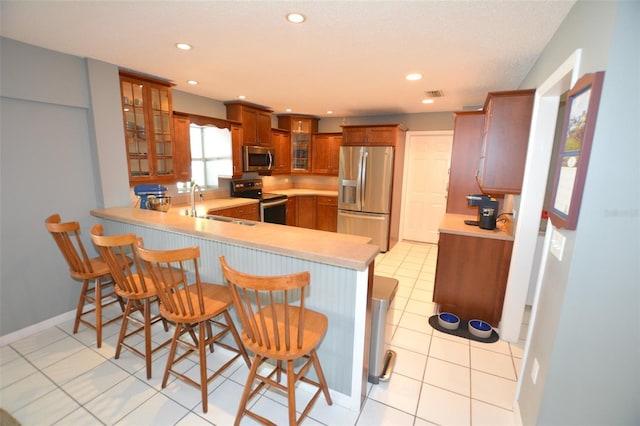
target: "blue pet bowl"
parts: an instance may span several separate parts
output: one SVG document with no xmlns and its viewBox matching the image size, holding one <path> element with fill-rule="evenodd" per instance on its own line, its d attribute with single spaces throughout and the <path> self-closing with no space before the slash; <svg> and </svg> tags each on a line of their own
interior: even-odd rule
<svg viewBox="0 0 640 426">
<path fill-rule="evenodd" d="M 474 319 L 469 321 L 469 332 L 477 337 L 482 338 L 487 338 L 491 336 L 493 330 L 490 324 L 481 320 Z"/>
<path fill-rule="evenodd" d="M 439 325 L 446 329 L 451 330 L 455 330 L 459 327 L 460 319 L 454 314 L 445 312 L 438 315 L 438 321 Z"/>
</svg>

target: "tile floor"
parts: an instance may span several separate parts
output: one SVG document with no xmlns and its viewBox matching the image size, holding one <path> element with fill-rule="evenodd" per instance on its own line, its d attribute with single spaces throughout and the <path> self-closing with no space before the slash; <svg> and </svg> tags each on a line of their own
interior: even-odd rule
<svg viewBox="0 0 640 426">
<path fill-rule="evenodd" d="M 376 261 L 376 274 L 399 279 L 399 289 L 387 318 L 393 323 L 392 349 L 397 352 L 397 361 L 390 381 L 369 386 L 366 402 L 359 414 L 337 405 L 329 406 L 321 396 L 304 424 L 319 425 L 519 425 L 519 420 L 512 410 L 513 398 L 522 357 L 523 341 L 516 345 L 501 341 L 491 344 L 473 342 L 433 330 L 426 321 L 435 309 L 431 302 L 437 249 L 434 245 L 402 241 L 387 253 L 379 255 Z M 167 353 L 166 349 L 155 355 L 152 380 L 146 380 L 143 361 L 124 350 L 119 360 L 113 359 L 118 323 L 106 328 L 102 349 L 95 348 L 95 333 L 83 327 L 77 335 L 71 334 L 72 322 L 68 321 L 0 348 L 0 406 L 10 412 L 24 425 L 150 425 L 232 424 L 248 369 L 239 361 L 209 386 L 209 413 L 202 413 L 199 391 L 174 379 L 162 390 L 161 379 Z M 255 400 L 255 411 L 265 414 L 279 424 L 286 424 L 286 398 L 270 390 Z M 209 365 L 215 367 L 226 354 L 218 350 L 209 357 Z M 184 367 L 188 374 L 198 373 L 197 365 L 186 362 Z M 165 336 L 159 325 L 153 339 L 161 342 Z M 306 392 L 298 390 L 298 400 L 305 400 Z M 256 424 L 245 416 L 242 425 Z"/>
</svg>

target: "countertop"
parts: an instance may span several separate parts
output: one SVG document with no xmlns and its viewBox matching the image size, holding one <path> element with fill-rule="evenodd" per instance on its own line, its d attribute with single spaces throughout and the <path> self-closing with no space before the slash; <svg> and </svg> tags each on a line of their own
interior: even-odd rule
<svg viewBox="0 0 640 426">
<path fill-rule="evenodd" d="M 482 229 L 477 226 L 466 225 L 463 220 L 477 220 L 476 216 L 456 214 L 445 214 L 445 215 L 439 226 L 439 232 L 466 236 L 498 239 L 512 241 L 514 240 L 512 223 L 510 217 L 508 217 L 506 222 L 502 221 L 497 222 L 497 228 L 493 230 L 488 230 Z"/>
<path fill-rule="evenodd" d="M 379 250 L 378 246 L 370 244 L 371 238 L 275 224 L 257 222 L 252 226 L 191 217 L 180 214 L 171 214 L 171 209 L 168 213 L 129 207 L 114 207 L 92 210 L 90 214 L 100 218 L 167 231 L 183 233 L 213 240 L 322 263 L 361 271 L 366 269 L 375 258 Z M 256 202 L 256 200 L 244 200 L 246 202 Z M 203 206 L 208 202 L 204 201 L 199 203 Z"/>
</svg>

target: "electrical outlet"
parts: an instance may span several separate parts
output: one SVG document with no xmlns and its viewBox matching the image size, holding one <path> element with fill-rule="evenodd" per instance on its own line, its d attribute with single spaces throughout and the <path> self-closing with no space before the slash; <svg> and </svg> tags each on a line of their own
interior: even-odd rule
<svg viewBox="0 0 640 426">
<path fill-rule="evenodd" d="M 537 358 L 534 358 L 531 372 L 531 376 L 533 384 L 536 384 L 539 372 L 540 367 Z"/>
<path fill-rule="evenodd" d="M 562 261 L 564 249 L 565 245 L 566 237 L 560 233 L 557 229 L 554 229 L 552 234 L 550 248 L 550 252 L 559 260 L 557 261 Z"/>
<path fill-rule="evenodd" d="M 512 215 L 514 222 L 516 219 L 517 210 L 513 209 L 512 211 Z"/>
</svg>

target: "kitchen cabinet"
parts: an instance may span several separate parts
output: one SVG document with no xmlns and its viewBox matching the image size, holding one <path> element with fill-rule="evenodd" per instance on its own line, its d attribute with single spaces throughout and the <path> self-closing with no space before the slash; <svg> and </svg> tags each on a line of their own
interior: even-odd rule
<svg viewBox="0 0 640 426">
<path fill-rule="evenodd" d="M 240 122 L 243 128 L 242 137 L 242 145 L 257 146 L 271 146 L 271 116 L 272 110 L 262 106 L 239 101 L 225 102 L 227 119 Z"/>
<path fill-rule="evenodd" d="M 274 149 L 275 163 L 271 174 L 291 174 L 291 156 L 290 133 L 289 131 L 278 129 L 272 129 L 272 145 Z"/>
<path fill-rule="evenodd" d="M 485 115 L 483 111 L 454 112 L 454 128 L 448 187 L 446 212 L 460 214 L 475 214 L 478 208 L 470 208 L 466 199 L 467 195 L 481 192 L 476 179 L 476 171 L 479 153 L 481 149 Z"/>
<path fill-rule="evenodd" d="M 465 320 L 480 319 L 497 327 L 501 317 L 513 245 L 513 241 L 475 236 L 461 235 L 445 232 L 441 230 L 438 245 L 438 254 L 434 284 L 433 301 L 438 304 L 440 312 L 451 312 Z"/>
<path fill-rule="evenodd" d="M 342 145 L 368 145 L 395 146 L 398 141 L 404 141 L 405 134 L 407 130 L 402 124 L 387 124 L 383 125 L 351 125 L 343 126 L 343 136 Z"/>
<path fill-rule="evenodd" d="M 317 133 L 318 129 L 318 118 L 312 116 L 298 115 L 280 115 L 278 118 L 278 128 L 290 130 L 291 158 L 291 174 L 306 174 L 311 172 L 312 134 Z"/>
<path fill-rule="evenodd" d="M 208 214 L 229 217 L 246 220 L 256 221 L 260 221 L 259 204 L 257 203 L 247 205 L 216 210 L 212 209 L 208 211 Z"/>
<path fill-rule="evenodd" d="M 326 231 L 337 232 L 338 197 L 316 196 L 317 215 L 316 220 L 316 229 Z"/>
<path fill-rule="evenodd" d="M 316 229 L 317 208 L 315 195 L 305 195 L 303 196 L 296 196 L 296 226 L 312 229 Z"/>
<path fill-rule="evenodd" d="M 175 148 L 175 153 L 174 158 L 176 181 L 189 182 L 191 179 L 191 159 L 190 136 L 190 125 L 191 123 L 188 115 L 175 112 L 173 114 L 173 124 Z"/>
<path fill-rule="evenodd" d="M 243 134 L 243 130 L 242 125 L 232 124 L 230 128 L 232 137 L 232 178 L 237 179 L 242 178 L 243 174 L 243 155 L 242 148 Z"/>
<path fill-rule="evenodd" d="M 313 174 L 338 175 L 339 167 L 339 156 L 340 146 L 342 142 L 342 133 L 319 133 L 312 136 L 312 150 L 311 171 Z"/>
<path fill-rule="evenodd" d="M 297 197 L 293 196 L 289 196 L 287 202 L 287 226 L 297 226 Z"/>
<path fill-rule="evenodd" d="M 528 143 L 535 89 L 514 91 L 494 92 L 488 94 L 484 106 L 485 117 L 481 150 L 477 176 L 479 185 L 485 194 L 519 194 L 521 190 Z"/>
<path fill-rule="evenodd" d="M 174 158 L 174 145 L 172 125 L 172 101 L 171 84 L 164 81 L 144 77 L 120 70 L 120 77 L 121 97 L 129 177 L 130 183 L 150 182 L 161 183 L 176 181 Z"/>
</svg>

